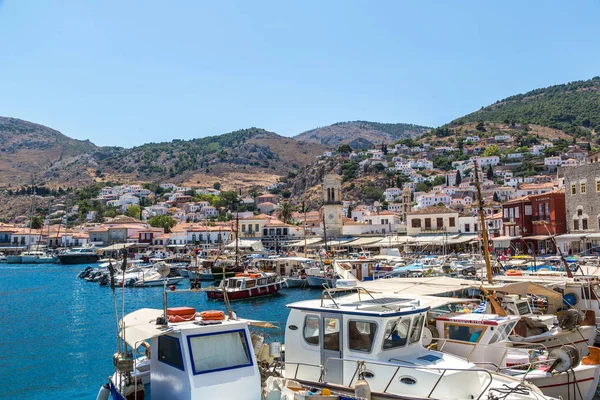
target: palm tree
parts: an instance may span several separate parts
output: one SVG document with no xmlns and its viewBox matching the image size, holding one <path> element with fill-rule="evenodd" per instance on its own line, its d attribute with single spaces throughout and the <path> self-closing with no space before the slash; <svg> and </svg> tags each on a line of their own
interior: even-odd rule
<svg viewBox="0 0 600 400">
<path fill-rule="evenodd" d="M 295 208 L 288 202 L 283 202 L 278 206 L 277 211 L 277 216 L 282 222 L 286 223 L 290 223 L 292 219 L 292 214 L 295 210 Z"/>
</svg>

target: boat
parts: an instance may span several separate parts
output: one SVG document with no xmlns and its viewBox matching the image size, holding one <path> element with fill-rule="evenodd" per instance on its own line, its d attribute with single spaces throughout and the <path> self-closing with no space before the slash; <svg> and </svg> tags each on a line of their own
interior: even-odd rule
<svg viewBox="0 0 600 400">
<path fill-rule="evenodd" d="M 6 263 L 9 264 L 18 264 L 22 263 L 22 257 L 19 253 L 19 255 L 10 255 L 6 256 Z"/>
<path fill-rule="evenodd" d="M 152 272 L 148 274 L 142 274 L 142 278 L 133 283 L 131 286 L 136 287 L 150 287 L 163 286 L 165 283 L 169 286 L 174 285 L 178 285 L 185 278 L 181 277 L 167 277 L 165 280 L 158 272 Z"/>
<path fill-rule="evenodd" d="M 580 356 L 588 354 L 587 346 L 584 354 L 573 344 L 577 339 L 581 339 L 582 335 L 571 335 L 568 330 L 558 331 L 547 331 L 543 334 L 538 335 L 538 342 L 530 341 L 526 336 L 520 345 L 528 348 L 515 348 L 515 343 L 510 340 L 511 332 L 520 330 L 518 325 L 527 317 L 513 316 L 499 316 L 494 314 L 474 313 L 458 313 L 460 314 L 437 316 L 435 320 L 437 331 L 440 336 L 437 346 L 438 350 L 459 356 L 487 369 L 524 379 L 538 387 L 547 396 L 566 399 L 590 400 L 595 396 L 600 374 L 600 366 L 591 358 L 579 365 Z M 564 356 L 566 363 L 555 365 L 552 360 Z M 567 344 L 567 351 L 563 351 L 563 344 Z M 600 351 L 598 348 L 593 348 L 597 355 Z M 544 337 L 544 341 L 539 341 L 539 337 Z"/>
<path fill-rule="evenodd" d="M 309 287 L 319 288 L 323 288 L 324 286 L 331 287 L 335 287 L 336 282 L 336 278 L 331 276 L 333 274 L 325 274 L 321 276 L 319 275 L 307 275 L 306 279 Z"/>
<path fill-rule="evenodd" d="M 201 281 L 215 281 L 214 277 L 210 268 L 204 268 L 200 269 L 189 269 L 185 270 L 187 273 L 189 279 L 191 280 L 195 280 L 197 279 Z M 179 273 L 183 276 L 182 272 L 184 271 L 182 269 Z"/>
<path fill-rule="evenodd" d="M 63 264 L 79 264 L 96 263 L 100 258 L 93 247 L 77 247 L 79 248 L 74 248 L 67 251 L 58 255 L 59 260 Z"/>
<path fill-rule="evenodd" d="M 369 386 L 370 399 L 424 399 L 428 398 L 445 399 L 544 399 L 548 398 L 535 386 L 521 379 L 481 368 L 459 357 L 423 347 L 422 336 L 429 306 L 422 304 L 420 300 L 406 296 L 375 295 L 359 286 L 353 288 L 324 290 L 320 299 L 297 302 L 288 305 L 290 311 L 286 325 L 285 338 L 285 360 L 283 364 L 282 376 L 303 388 L 313 388 L 339 393 L 346 396 L 355 396 L 355 385 Z M 267 382 L 267 388 L 273 387 L 271 377 Z M 281 386 L 288 387 L 287 382 L 280 380 Z"/>
<path fill-rule="evenodd" d="M 7 259 L 6 261 L 6 255 L 4 253 L 0 252 L 0 263 L 6 263 Z"/>
<path fill-rule="evenodd" d="M 118 324 L 117 352 L 113 356 L 114 373 L 99 390 L 97 400 L 119 399 L 171 399 L 175 400 L 216 399 L 261 400 L 261 377 L 259 362 L 271 359 L 270 347 L 263 338 L 250 331 L 250 325 L 263 322 L 240 319 L 228 308 L 227 316 L 221 311 L 213 310 L 198 312 L 193 308 L 187 307 L 166 308 L 168 292 L 164 291 L 164 310 L 144 308 L 123 316 Z M 158 267 L 158 273 L 165 277 L 170 273 L 167 265 Z"/>
<path fill-rule="evenodd" d="M 293 256 L 288 257 L 266 258 L 255 258 L 250 262 L 250 266 L 268 272 L 275 272 L 286 279 L 286 286 L 290 288 L 293 287 L 304 287 L 308 285 L 307 278 L 308 275 L 321 275 L 321 269 L 316 265 L 316 261 L 310 258 Z"/>
<path fill-rule="evenodd" d="M 56 263 L 58 260 L 58 258 L 54 256 L 46 254 L 44 251 L 37 251 L 32 250 L 21 253 L 21 263 L 25 264 L 42 263 Z"/>
<path fill-rule="evenodd" d="M 219 287 L 205 289 L 208 299 L 224 300 L 224 293 L 226 290 L 229 300 L 238 300 L 247 299 L 272 295 L 280 291 L 286 280 L 274 273 L 267 273 L 262 272 L 258 273 L 238 273 L 235 277 L 224 279 Z"/>
</svg>

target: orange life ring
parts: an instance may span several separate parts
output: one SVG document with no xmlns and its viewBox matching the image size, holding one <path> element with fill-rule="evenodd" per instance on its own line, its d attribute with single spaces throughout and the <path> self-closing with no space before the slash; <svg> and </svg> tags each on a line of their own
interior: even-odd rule
<svg viewBox="0 0 600 400">
<path fill-rule="evenodd" d="M 200 315 L 203 320 L 224 320 L 225 318 L 224 314 L 222 311 L 214 310 L 209 310 L 211 311 L 206 311 L 200 312 Z"/>
<path fill-rule="evenodd" d="M 506 272 L 506 276 L 522 276 L 522 272 L 518 270 L 509 270 Z"/>
</svg>

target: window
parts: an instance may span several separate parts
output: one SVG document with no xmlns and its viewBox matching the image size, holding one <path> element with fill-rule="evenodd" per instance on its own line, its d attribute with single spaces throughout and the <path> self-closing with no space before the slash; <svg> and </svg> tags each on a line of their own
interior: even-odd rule
<svg viewBox="0 0 600 400">
<path fill-rule="evenodd" d="M 383 350 L 399 347 L 406 345 L 411 321 L 410 317 L 406 317 L 401 320 L 389 321 L 387 324 L 384 334 Z"/>
<path fill-rule="evenodd" d="M 410 336 L 410 344 L 420 341 L 421 335 L 422 330 L 425 318 L 423 314 L 419 315 L 421 316 L 415 317 L 411 331 Z"/>
<path fill-rule="evenodd" d="M 527 216 L 531 216 L 532 214 L 532 206 L 530 205 L 525 205 L 524 208 L 524 214 Z"/>
<path fill-rule="evenodd" d="M 445 329 L 446 330 L 445 334 L 446 338 L 459 341 L 477 343 L 487 328 L 488 327 L 470 326 L 460 325 L 446 324 Z"/>
<path fill-rule="evenodd" d="M 600 192 L 600 179 L 597 179 L 596 182 L 596 192 Z"/>
<path fill-rule="evenodd" d="M 508 208 L 504 208 L 503 211 L 505 220 L 506 219 L 510 218 L 509 217 Z"/>
<path fill-rule="evenodd" d="M 519 212 L 519 207 L 515 207 L 514 211 L 515 217 L 515 218 L 519 218 L 520 217 Z"/>
<path fill-rule="evenodd" d="M 348 325 L 349 345 L 350 350 L 366 352 L 371 352 L 376 332 L 377 325 L 373 322 L 355 321 L 349 321 Z"/>
<path fill-rule="evenodd" d="M 584 215 L 583 214 L 583 210 L 582 209 L 578 209 L 577 211 L 577 215 L 580 216 Z"/>
<path fill-rule="evenodd" d="M 323 338 L 324 340 L 323 345 L 323 349 L 327 350 L 336 351 L 340 351 L 340 320 L 335 317 L 324 317 L 324 329 Z"/>
<path fill-rule="evenodd" d="M 443 227 L 443 218 L 436 218 L 436 229 L 442 229 Z"/>
<path fill-rule="evenodd" d="M 588 228 L 588 220 L 586 219 L 582 219 L 582 230 L 587 230 Z"/>
<path fill-rule="evenodd" d="M 543 216 L 542 205 L 540 202 L 538 205 L 538 215 L 539 217 Z"/>
<path fill-rule="evenodd" d="M 305 322 L 303 331 L 303 335 L 305 340 L 308 344 L 317 345 L 319 344 L 319 316 L 309 315 L 305 317 Z"/>
<path fill-rule="evenodd" d="M 188 336 L 188 341 L 192 362 L 192 367 L 194 375 L 224 370 L 246 367 L 253 365 L 250 355 L 247 337 L 244 330 L 233 331 L 207 334 L 192 336 Z"/>
<path fill-rule="evenodd" d="M 246 226 L 244 223 L 242 226 L 242 232 L 246 232 Z"/>
<path fill-rule="evenodd" d="M 549 207 L 549 203 L 545 203 L 545 215 L 548 219 L 550 216 Z"/>
<path fill-rule="evenodd" d="M 414 228 L 420 228 L 421 226 L 421 220 L 417 218 L 411 220 L 411 226 Z"/>
<path fill-rule="evenodd" d="M 585 194 L 586 192 L 586 184 L 585 182 L 581 182 L 580 185 L 580 190 L 581 194 Z"/>
<path fill-rule="evenodd" d="M 431 229 L 431 218 L 425 218 L 425 229 Z"/>
<path fill-rule="evenodd" d="M 181 370 L 184 370 L 183 360 L 180 345 L 179 339 L 171 336 L 158 336 L 158 360 L 166 364 Z"/>
<path fill-rule="evenodd" d="M 575 195 L 576 193 L 576 186 L 575 184 L 571 184 L 571 195 Z"/>
<path fill-rule="evenodd" d="M 573 226 L 574 230 L 579 230 L 579 222 L 578 220 L 574 220 L 573 222 Z"/>
<path fill-rule="evenodd" d="M 258 232 L 259 232 L 259 224 L 255 224 L 255 231 Z"/>
<path fill-rule="evenodd" d="M 450 217 L 449 220 L 449 226 L 451 227 L 455 227 L 455 217 Z"/>
<path fill-rule="evenodd" d="M 464 231 L 466 232 L 470 232 L 470 224 L 466 223 L 465 226 Z"/>
</svg>

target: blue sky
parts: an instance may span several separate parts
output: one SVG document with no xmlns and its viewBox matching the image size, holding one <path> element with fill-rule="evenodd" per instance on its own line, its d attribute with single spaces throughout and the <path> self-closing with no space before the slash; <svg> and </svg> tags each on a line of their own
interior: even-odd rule
<svg viewBox="0 0 600 400">
<path fill-rule="evenodd" d="M 75 0 L 38 1 L 0 0 L 0 114 L 45 124 L 77 139 L 89 139 L 99 145 L 135 146 L 143 143 L 208 136 L 253 126 L 260 127 L 288 136 L 319 126 L 347 120 L 412 123 L 437 126 L 507 96 L 536 88 L 600 75 L 600 1 L 526 1 L 310 1 L 128 1 L 106 0 L 95 2 Z"/>
</svg>

